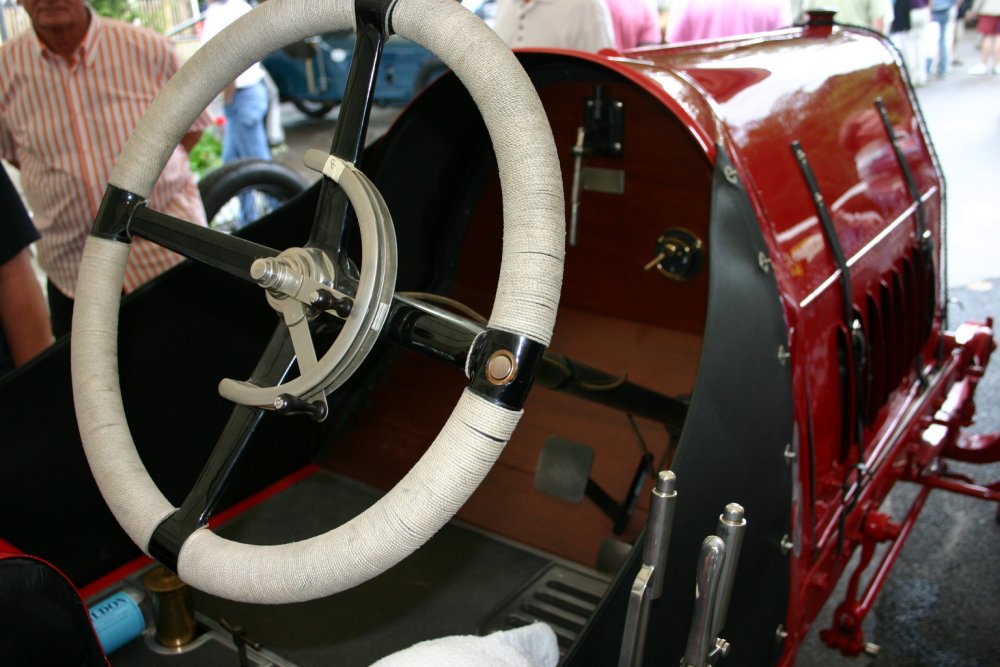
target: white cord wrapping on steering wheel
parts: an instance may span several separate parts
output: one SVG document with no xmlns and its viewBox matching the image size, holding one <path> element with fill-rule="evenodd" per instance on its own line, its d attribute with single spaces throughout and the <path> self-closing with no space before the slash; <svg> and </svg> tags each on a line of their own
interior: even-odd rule
<svg viewBox="0 0 1000 667">
<path fill-rule="evenodd" d="M 506 444 L 521 414 L 492 404 L 466 390 L 441 433 L 421 459 L 396 487 L 365 513 L 328 533 L 288 545 L 255 546 L 229 542 L 205 529 L 196 531 L 183 545 L 177 562 L 180 576 L 196 588 L 231 599 L 252 602 L 283 603 L 322 597 L 361 583 L 404 559 L 448 521 L 478 486 Z M 461 78 L 484 116 L 499 164 L 504 206 L 504 238 L 501 274 L 489 326 L 549 344 L 561 285 L 564 244 L 564 201 L 558 158 L 542 106 L 525 72 L 495 33 L 454 0 L 401 0 L 391 18 L 397 33 L 430 49 Z M 116 340 L 118 298 L 129 246 L 91 236 L 84 253 L 72 337 L 73 384 L 79 425 L 87 457 L 106 501 L 130 537 L 145 550 L 157 523 L 174 510 L 151 481 L 135 450 L 123 410 L 117 376 Z M 197 52 L 169 83 L 132 136 L 111 176 L 111 184 L 147 198 L 171 151 L 197 114 L 243 69 L 275 49 L 313 34 L 354 27 L 353 7 L 347 0 L 270 0 L 254 9 Z"/>
</svg>

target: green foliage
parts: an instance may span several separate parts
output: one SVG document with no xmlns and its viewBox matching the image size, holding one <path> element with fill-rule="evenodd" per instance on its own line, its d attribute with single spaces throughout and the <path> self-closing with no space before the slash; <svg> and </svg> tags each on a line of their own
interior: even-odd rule
<svg viewBox="0 0 1000 667">
<path fill-rule="evenodd" d="M 202 135 L 199 141 L 189 154 L 189 162 L 197 180 L 201 180 L 205 174 L 221 165 L 222 144 L 220 139 L 210 127 Z"/>
<path fill-rule="evenodd" d="M 128 22 L 132 22 L 139 14 L 132 8 L 127 0 L 90 0 L 89 4 L 96 13 L 102 16 L 118 19 Z"/>
</svg>

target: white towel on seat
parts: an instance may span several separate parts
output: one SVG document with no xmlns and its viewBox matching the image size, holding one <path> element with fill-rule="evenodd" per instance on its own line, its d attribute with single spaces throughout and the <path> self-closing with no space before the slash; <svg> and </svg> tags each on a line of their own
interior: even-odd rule
<svg viewBox="0 0 1000 667">
<path fill-rule="evenodd" d="M 511 630 L 495 632 L 484 637 L 470 635 L 452 636 L 421 642 L 379 660 L 370 667 L 555 667 L 560 659 L 555 632 L 547 625 L 541 622 Z"/>
</svg>

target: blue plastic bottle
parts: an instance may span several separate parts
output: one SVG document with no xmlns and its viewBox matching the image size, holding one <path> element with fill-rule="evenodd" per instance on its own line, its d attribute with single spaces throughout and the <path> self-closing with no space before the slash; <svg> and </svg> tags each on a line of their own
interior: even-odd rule
<svg viewBox="0 0 1000 667">
<path fill-rule="evenodd" d="M 138 590 L 129 590 L 121 590 L 94 604 L 90 608 L 91 621 L 105 654 L 111 654 L 119 648 L 142 634 L 146 626 L 146 618 L 140 606 L 145 597 Z"/>
</svg>

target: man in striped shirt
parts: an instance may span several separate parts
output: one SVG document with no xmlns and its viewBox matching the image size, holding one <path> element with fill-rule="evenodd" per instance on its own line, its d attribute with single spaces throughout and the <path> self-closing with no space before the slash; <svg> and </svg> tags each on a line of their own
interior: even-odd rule
<svg viewBox="0 0 1000 667">
<path fill-rule="evenodd" d="M 20 0 L 35 28 L 0 46 L 0 156 L 21 170 L 22 188 L 42 237 L 38 245 L 38 259 L 48 278 L 48 294 L 54 334 L 59 335 L 69 330 L 82 250 L 101 201 L 113 163 L 145 110 L 181 63 L 170 41 L 156 33 L 95 15 L 82 0 Z M 204 112 L 172 155 L 148 202 L 153 209 L 205 226 L 205 212 L 186 156 L 210 121 Z M 181 261 L 182 257 L 142 239 L 134 239 L 123 288 L 127 293 Z"/>
</svg>

